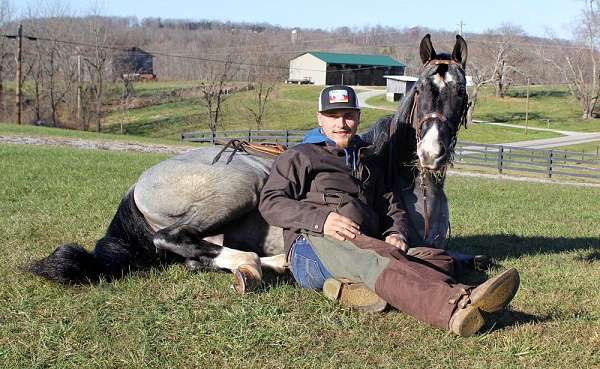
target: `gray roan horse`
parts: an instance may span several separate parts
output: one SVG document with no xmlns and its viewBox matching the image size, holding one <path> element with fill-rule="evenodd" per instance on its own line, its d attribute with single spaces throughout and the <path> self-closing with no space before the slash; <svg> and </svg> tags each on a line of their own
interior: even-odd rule
<svg viewBox="0 0 600 369">
<path fill-rule="evenodd" d="M 164 262 L 182 261 L 190 269 L 196 271 L 226 269 L 234 271 L 234 285 L 239 293 L 254 286 L 262 279 L 261 266 L 284 272 L 282 229 L 267 225 L 256 209 L 260 191 L 269 174 L 272 160 L 240 153 L 233 156 L 230 164 L 223 159 L 211 164 L 220 149 L 212 147 L 192 150 L 162 162 L 144 172 L 135 185 L 127 191 L 104 237 L 98 240 L 92 253 L 75 244 L 62 245 L 46 258 L 32 263 L 31 271 L 48 279 L 67 284 L 93 282 L 102 277 L 110 279 L 121 276 L 131 270 L 146 268 Z M 443 189 L 446 167 L 451 161 L 457 132 L 464 119 L 467 103 L 465 69 L 467 46 L 463 38 L 458 35 L 452 54 L 436 54 L 428 35 L 421 40 L 420 53 L 423 64 L 419 80 L 404 99 L 395 115 L 381 119 L 362 136 L 373 145 L 372 155 L 379 155 L 380 164 L 387 166 L 387 176 L 396 193 L 405 202 L 411 223 L 410 245 L 429 244 L 441 248 L 446 246 L 449 221 L 447 201 Z"/>
</svg>

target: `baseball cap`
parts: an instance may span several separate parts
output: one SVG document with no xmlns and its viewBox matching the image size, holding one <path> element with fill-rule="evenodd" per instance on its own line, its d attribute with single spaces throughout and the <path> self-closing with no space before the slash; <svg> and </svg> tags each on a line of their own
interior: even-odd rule
<svg viewBox="0 0 600 369">
<path fill-rule="evenodd" d="M 324 88 L 320 93 L 318 111 L 321 112 L 339 109 L 351 109 L 360 110 L 360 108 L 357 96 L 355 92 L 351 87 L 343 85 L 335 85 Z"/>
</svg>

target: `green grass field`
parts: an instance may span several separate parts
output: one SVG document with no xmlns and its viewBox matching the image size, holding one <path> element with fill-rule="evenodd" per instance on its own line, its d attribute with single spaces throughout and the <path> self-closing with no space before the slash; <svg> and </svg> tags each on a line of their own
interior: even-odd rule
<svg viewBox="0 0 600 369">
<path fill-rule="evenodd" d="M 420 323 L 396 311 L 373 315 L 356 313 L 325 299 L 320 293 L 299 289 L 285 279 L 269 279 L 260 291 L 239 297 L 228 287 L 232 277 L 227 273 L 189 273 L 180 265 L 172 265 L 93 286 L 63 287 L 36 278 L 19 269 L 29 261 L 46 255 L 62 242 L 78 242 L 89 247 L 103 234 L 123 193 L 144 169 L 167 157 L 163 155 L 7 145 L 0 145 L 0 207 L 3 236 L 0 241 L 0 361 L 2 368 L 206 368 L 228 367 L 249 368 L 361 368 L 366 367 L 417 368 L 600 368 L 600 211 L 600 189 L 454 177 L 446 179 L 453 223 L 451 248 L 489 254 L 499 259 L 503 268 L 516 267 L 521 271 L 521 288 L 506 314 L 500 315 L 498 324 L 469 339 L 459 338 Z"/>
<path fill-rule="evenodd" d="M 199 81 L 161 81 L 134 84 L 135 98 L 145 102 L 143 108 L 131 109 L 124 112 L 115 106 L 104 118 L 103 133 L 120 134 L 122 125 L 126 135 L 173 140 L 177 140 L 180 131 L 207 130 L 206 108 L 202 106 L 200 97 L 190 95 L 193 89 L 199 85 Z M 571 98 L 565 86 L 533 86 L 530 103 L 529 126 L 579 131 L 600 131 L 600 120 L 580 121 L 577 103 Z M 280 84 L 269 102 L 264 120 L 263 129 L 307 129 L 316 126 L 315 110 L 317 97 L 322 86 L 301 86 Z M 474 119 L 524 125 L 525 107 L 524 87 L 516 87 L 508 91 L 507 98 L 497 99 L 488 88 L 482 88 Z M 521 128 L 502 128 L 480 125 L 460 133 L 460 139 L 482 143 L 500 143 L 542 138 L 558 137 L 559 134 L 529 130 L 527 136 Z M 232 95 L 224 104 L 222 115 L 223 128 L 228 130 L 256 128 L 246 107 L 252 105 L 253 92 L 241 92 Z M 366 129 L 380 117 L 392 112 L 382 110 L 364 108 L 362 114 L 362 130 Z M 383 95 L 369 99 L 370 104 L 391 108 L 395 108 L 396 104 L 385 101 Z M 120 85 L 115 84 L 106 89 L 113 93 L 111 100 L 116 104 L 116 96 L 120 94 Z M 179 96 L 184 91 L 190 92 Z"/>
<path fill-rule="evenodd" d="M 600 131 L 600 119 L 585 121 L 580 119 L 580 112 L 578 104 L 571 96 L 566 86 L 532 86 L 530 93 L 528 124 L 531 127 L 550 128 L 560 130 L 568 130 L 585 132 L 594 131 Z M 474 119 L 495 122 L 525 125 L 526 88 L 519 86 L 510 89 L 505 98 L 495 98 L 492 88 L 482 88 L 479 93 L 478 100 L 474 114 Z M 386 101 L 385 96 L 381 95 L 367 100 L 370 105 L 394 108 L 397 104 Z"/>
</svg>

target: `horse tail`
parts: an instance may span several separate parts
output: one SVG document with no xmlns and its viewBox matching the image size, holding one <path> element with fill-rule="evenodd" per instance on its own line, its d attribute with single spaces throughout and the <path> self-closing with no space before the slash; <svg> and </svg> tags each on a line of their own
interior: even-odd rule
<svg viewBox="0 0 600 369">
<path fill-rule="evenodd" d="M 93 251 L 89 252 L 77 244 L 65 244 L 58 247 L 52 254 L 31 264 L 28 269 L 33 273 L 49 280 L 64 284 L 96 283 L 101 278 L 111 279 L 120 277 L 130 271 L 149 266 L 156 262 L 158 258 L 152 242 L 153 232 L 146 222 L 136 205 L 133 198 L 133 188 L 131 188 L 123 198 L 112 221 L 109 226 L 105 236 L 97 241 Z"/>
</svg>

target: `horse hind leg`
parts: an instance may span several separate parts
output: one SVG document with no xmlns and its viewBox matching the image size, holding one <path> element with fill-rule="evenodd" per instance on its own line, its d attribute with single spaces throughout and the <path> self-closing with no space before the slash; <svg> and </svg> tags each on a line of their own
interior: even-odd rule
<svg viewBox="0 0 600 369">
<path fill-rule="evenodd" d="M 236 250 L 215 244 L 203 239 L 199 233 L 194 228 L 187 226 L 180 226 L 176 228 L 167 228 L 157 232 L 154 238 L 154 244 L 159 251 L 166 251 L 177 255 L 185 259 L 184 263 L 190 271 L 214 271 L 224 269 L 230 270 L 234 276 L 233 288 L 239 293 L 245 293 L 260 286 L 262 279 L 260 259 L 256 253 Z"/>
</svg>

